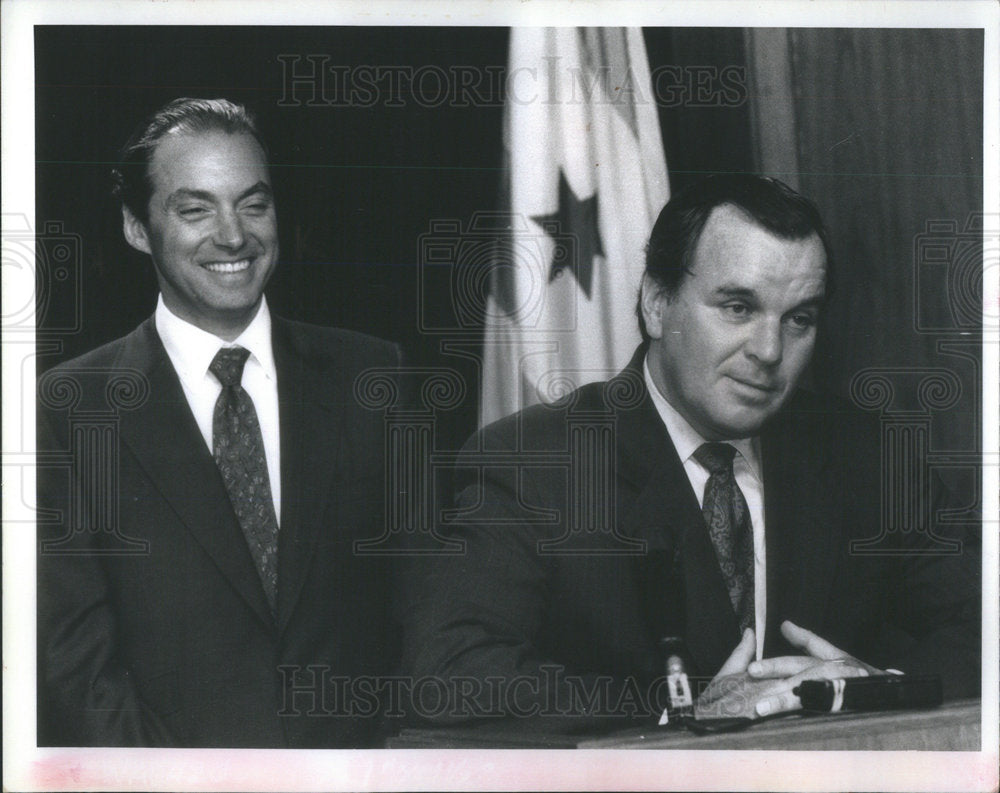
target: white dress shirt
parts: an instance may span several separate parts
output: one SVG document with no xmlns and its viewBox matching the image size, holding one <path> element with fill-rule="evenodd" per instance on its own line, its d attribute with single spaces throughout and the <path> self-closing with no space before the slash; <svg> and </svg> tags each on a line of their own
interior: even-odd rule
<svg viewBox="0 0 1000 793">
<path fill-rule="evenodd" d="M 170 360 L 180 380 L 185 396 L 210 454 L 213 446 L 213 412 L 223 386 L 208 369 L 219 348 L 240 346 L 250 351 L 240 384 L 253 401 L 262 434 L 275 514 L 280 524 L 281 510 L 280 443 L 277 377 L 271 342 L 271 318 L 264 298 L 255 317 L 239 337 L 232 342 L 228 342 L 179 318 L 167 308 L 161 294 L 155 312 L 155 326 Z"/>
<path fill-rule="evenodd" d="M 756 659 L 762 659 L 766 618 L 766 563 L 764 509 L 764 498 L 759 437 L 726 441 L 737 449 L 733 465 L 736 482 L 743 494 L 748 507 L 753 531 Z M 703 506 L 704 492 L 710 473 L 693 455 L 702 444 L 707 442 L 663 396 L 652 379 L 648 365 L 644 360 L 643 372 L 646 385 L 657 411 L 664 423 L 697 498 L 699 506 Z"/>
</svg>

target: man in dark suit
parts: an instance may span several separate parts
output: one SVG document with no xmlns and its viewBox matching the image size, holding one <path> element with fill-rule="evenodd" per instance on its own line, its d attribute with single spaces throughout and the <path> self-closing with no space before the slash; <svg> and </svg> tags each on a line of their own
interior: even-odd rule
<svg viewBox="0 0 1000 793">
<path fill-rule="evenodd" d="M 977 537 L 958 526 L 912 525 L 894 554 L 863 554 L 856 543 L 879 536 L 881 476 L 878 422 L 843 405 L 797 388 L 812 355 L 820 312 L 831 287 L 831 265 L 826 233 L 815 206 L 777 181 L 749 176 L 710 177 L 671 199 L 652 230 L 638 310 L 644 341 L 623 373 L 608 382 L 585 385 L 555 406 L 535 405 L 486 428 L 468 442 L 456 469 L 457 509 L 441 530 L 464 542 L 463 554 L 438 560 L 407 620 L 403 665 L 415 675 L 451 679 L 453 702 L 445 717 L 583 713 L 612 716 L 656 711 L 664 669 L 661 638 L 681 638 L 692 673 L 712 682 L 698 702 L 702 715 L 760 717 L 802 707 L 794 689 L 802 679 L 865 676 L 885 670 L 941 673 L 948 696 L 974 695 L 979 688 L 979 554 Z M 927 514 L 958 506 L 935 481 Z"/>
<path fill-rule="evenodd" d="M 253 120 L 242 107 L 226 101 L 179 99 L 152 115 L 126 145 L 117 175 L 126 241 L 151 256 L 161 292 L 155 313 L 132 333 L 44 374 L 39 385 L 40 505 L 38 575 L 38 738 L 41 745 L 291 747 L 378 746 L 380 728 L 374 699 L 348 702 L 336 697 L 337 681 L 369 678 L 391 671 L 395 649 L 390 628 L 389 581 L 380 556 L 360 553 L 356 542 L 383 536 L 383 420 L 355 400 L 353 381 L 365 368 L 399 366 L 397 347 L 356 333 L 304 325 L 270 315 L 262 292 L 279 259 L 276 217 L 266 152 Z"/>
</svg>

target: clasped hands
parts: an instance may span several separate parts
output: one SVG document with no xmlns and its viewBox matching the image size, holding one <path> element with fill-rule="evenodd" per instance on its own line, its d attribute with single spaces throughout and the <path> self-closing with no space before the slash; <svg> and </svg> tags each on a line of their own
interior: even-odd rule
<svg viewBox="0 0 1000 793">
<path fill-rule="evenodd" d="M 793 691 L 803 680 L 844 678 L 881 674 L 880 670 L 852 657 L 817 635 L 786 620 L 781 626 L 782 634 L 792 646 L 802 651 L 802 655 L 782 656 L 755 661 L 756 641 L 754 631 L 748 628 L 737 646 L 708 687 L 697 700 L 695 711 L 697 719 L 727 718 L 758 718 L 801 709 L 801 701 Z"/>
</svg>

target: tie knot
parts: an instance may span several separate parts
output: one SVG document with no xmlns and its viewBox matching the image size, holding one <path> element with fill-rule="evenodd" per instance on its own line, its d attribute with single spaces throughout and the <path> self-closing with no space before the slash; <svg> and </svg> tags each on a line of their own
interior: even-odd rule
<svg viewBox="0 0 1000 793">
<path fill-rule="evenodd" d="M 240 384 L 244 367 L 250 353 L 246 348 L 238 347 L 220 348 L 209 366 L 209 370 L 225 388 Z"/>
<path fill-rule="evenodd" d="M 696 460 L 709 470 L 710 474 L 732 471 L 733 461 L 737 449 L 728 443 L 704 443 L 693 454 Z"/>
</svg>

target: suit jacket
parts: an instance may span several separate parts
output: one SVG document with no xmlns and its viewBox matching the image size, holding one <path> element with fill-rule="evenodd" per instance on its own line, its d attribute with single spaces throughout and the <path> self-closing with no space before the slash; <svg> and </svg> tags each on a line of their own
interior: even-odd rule
<svg viewBox="0 0 1000 793">
<path fill-rule="evenodd" d="M 326 747 L 375 745 L 380 728 L 370 696 L 362 704 L 337 701 L 333 680 L 377 676 L 391 669 L 396 651 L 390 625 L 390 583 L 383 556 L 356 553 L 354 542 L 383 535 L 384 495 L 383 415 L 360 405 L 352 389 L 356 375 L 368 367 L 398 367 L 399 355 L 394 345 L 350 332 L 274 319 L 272 334 L 278 381 L 282 485 L 277 616 L 273 616 L 220 475 L 190 411 L 178 379 L 150 318 L 131 334 L 47 373 L 40 381 L 40 461 L 39 502 L 42 512 L 38 566 L 39 742 L 51 745 Z M 83 498 L 70 499 L 71 485 Z M 111 490 L 102 485 L 111 470 Z"/>
<path fill-rule="evenodd" d="M 634 694 L 663 674 L 662 636 L 683 637 L 695 675 L 713 677 L 738 642 L 740 633 L 698 502 L 669 436 L 647 392 L 642 375 L 643 347 L 624 371 L 610 382 L 585 385 L 556 407 L 536 405 L 487 427 L 468 442 L 456 467 L 457 510 L 447 515 L 439 531 L 464 541 L 464 553 L 438 559 L 421 583 L 405 623 L 404 664 L 413 674 L 468 679 L 464 691 L 480 693 L 479 710 L 460 701 L 444 718 L 494 712 L 595 712 L 595 703 L 586 701 L 601 680 L 618 688 L 603 689 L 613 702 L 635 684 Z M 787 619 L 815 632 L 856 657 L 883 668 L 942 673 L 948 695 L 974 695 L 979 685 L 980 554 L 977 533 L 941 526 L 920 526 L 898 538 L 909 550 L 891 555 L 863 555 L 851 551 L 851 540 L 877 539 L 880 529 L 881 460 L 877 419 L 800 391 L 761 435 L 765 500 L 767 603 L 765 656 L 792 654 L 778 628 Z M 944 552 L 927 530 L 962 541 L 961 551 Z M 948 494 L 935 484 L 931 511 L 949 506 Z M 519 682 L 514 693 L 489 687 L 489 677 Z M 553 670 L 580 678 L 576 693 Z"/>
</svg>

